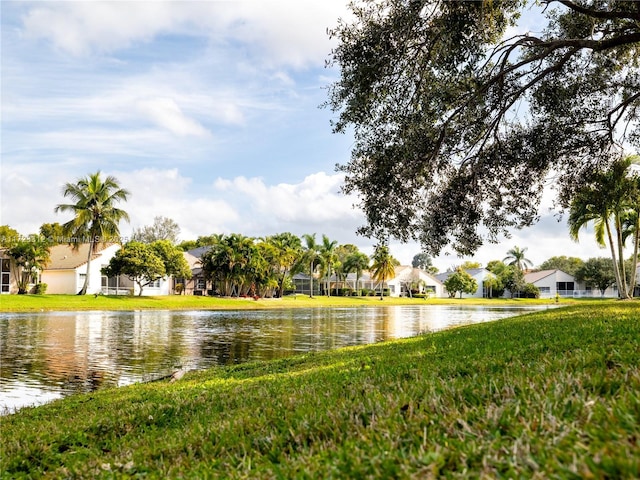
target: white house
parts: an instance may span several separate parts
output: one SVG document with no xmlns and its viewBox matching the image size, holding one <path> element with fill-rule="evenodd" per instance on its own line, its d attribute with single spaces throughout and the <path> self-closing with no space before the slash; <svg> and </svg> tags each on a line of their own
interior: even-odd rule
<svg viewBox="0 0 640 480">
<path fill-rule="evenodd" d="M 579 285 L 574 276 L 558 269 L 553 269 L 527 273 L 524 276 L 525 281 L 534 285 L 540 289 L 540 298 L 550 298 L 558 295 L 564 297 L 573 297 L 576 290 L 584 290 L 584 285 Z"/>
<path fill-rule="evenodd" d="M 441 281 L 434 276 L 418 268 L 414 268 L 411 266 L 399 266 L 395 268 L 395 275 L 393 279 L 387 280 L 386 283 L 389 289 L 389 295 L 393 297 L 404 296 L 408 296 L 411 289 L 416 289 L 421 293 L 432 292 L 433 297 L 443 297 L 445 289 Z"/>
<path fill-rule="evenodd" d="M 526 282 L 534 285 L 540 289 L 540 298 L 553 298 L 557 294 L 562 297 L 601 297 L 601 292 L 596 288 L 579 282 L 571 275 L 559 269 L 553 269 L 527 273 L 524 277 Z M 616 298 L 618 294 L 616 287 L 612 286 L 605 291 L 604 297 L 611 297 Z"/>
<path fill-rule="evenodd" d="M 46 294 L 74 294 L 80 291 L 84 283 L 86 275 L 89 244 L 79 244 L 77 250 L 67 244 L 56 245 L 50 248 L 50 261 L 41 274 L 41 282 L 47 284 Z M 120 248 L 119 244 L 112 243 L 97 246 L 97 250 L 94 254 L 91 261 L 90 282 L 87 289 L 87 293 L 98 293 L 102 291 L 103 283 L 101 269 L 108 264 L 110 260 Z"/>
<path fill-rule="evenodd" d="M 494 276 L 491 272 L 484 268 L 465 269 L 465 272 L 472 276 L 476 280 L 478 287 L 476 291 L 472 294 L 463 293 L 461 298 L 484 298 L 490 296 L 490 292 L 486 291 L 484 284 L 485 279 Z M 451 271 L 435 275 L 435 277 L 443 283 L 455 272 Z M 442 297 L 450 296 L 444 287 Z"/>
<path fill-rule="evenodd" d="M 55 294 L 74 294 L 80 291 L 84 283 L 86 275 L 89 244 L 80 244 L 75 250 L 71 245 L 62 244 L 50 247 L 50 261 L 41 274 L 41 282 L 47 284 L 46 293 Z M 99 245 L 91 260 L 89 284 L 87 290 L 88 295 L 100 293 L 113 295 L 124 294 L 139 294 L 139 288 L 134 282 L 124 276 L 109 278 L 101 274 L 101 269 L 109 264 L 111 259 L 122 246 L 113 243 Z M 143 295 L 147 296 L 162 295 L 169 295 L 170 281 L 166 279 L 161 279 L 143 288 Z"/>
</svg>

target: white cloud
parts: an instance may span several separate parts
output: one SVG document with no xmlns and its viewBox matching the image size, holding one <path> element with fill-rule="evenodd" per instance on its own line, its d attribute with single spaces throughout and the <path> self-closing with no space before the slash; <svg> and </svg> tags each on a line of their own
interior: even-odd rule
<svg viewBox="0 0 640 480">
<path fill-rule="evenodd" d="M 29 10 L 23 20 L 27 36 L 43 38 L 51 42 L 59 49 L 75 55 L 86 55 L 95 50 L 102 52 L 127 47 L 133 42 L 149 40 L 161 32 L 172 30 L 185 23 L 185 16 L 180 14 L 180 10 L 166 2 L 121 2 L 82 1 L 78 2 L 56 2 L 42 4 Z"/>
<path fill-rule="evenodd" d="M 29 9 L 22 19 L 26 36 L 50 42 L 58 49 L 77 56 L 84 56 L 96 52 L 113 52 L 140 42 L 147 42 L 162 34 L 174 34 L 206 36 L 214 43 L 230 38 L 248 43 L 256 59 L 265 64 L 279 65 L 284 64 L 301 67 L 324 58 L 331 44 L 325 28 L 334 26 L 338 17 L 347 15 L 346 2 L 337 0 L 289 1 L 270 1 L 198 2 L 164 1 L 132 2 L 105 2 L 101 1 L 59 2 L 40 4 Z"/>
<path fill-rule="evenodd" d="M 358 210 L 351 208 L 355 198 L 341 194 L 340 189 L 343 182 L 343 176 L 338 174 L 328 175 L 322 171 L 308 176 L 299 184 L 282 183 L 275 185 L 268 186 L 260 178 L 248 178 L 241 176 L 232 180 L 224 179 L 217 179 L 214 186 L 221 191 L 234 193 L 245 197 L 255 211 L 262 215 L 268 215 L 270 222 L 284 224 L 302 224 L 322 226 L 330 222 L 356 224 L 363 221 L 363 216 Z"/>
<path fill-rule="evenodd" d="M 150 118 L 153 122 L 162 127 L 179 136 L 195 136 L 206 137 L 211 133 L 198 122 L 192 119 L 187 117 L 173 99 L 169 98 L 159 98 L 157 97 L 138 101 L 137 106 L 139 110 Z"/>
</svg>

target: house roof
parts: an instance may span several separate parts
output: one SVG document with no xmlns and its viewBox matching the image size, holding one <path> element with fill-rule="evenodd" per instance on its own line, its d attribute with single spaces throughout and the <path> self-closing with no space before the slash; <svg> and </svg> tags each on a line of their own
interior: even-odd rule
<svg viewBox="0 0 640 480">
<path fill-rule="evenodd" d="M 211 246 L 200 246 L 202 247 L 197 247 L 186 252 L 195 257 L 199 259 L 201 259 L 204 253 L 211 249 Z"/>
<path fill-rule="evenodd" d="M 490 273 L 489 271 L 484 268 L 474 268 L 472 269 L 465 269 L 465 273 L 466 272 L 470 275 L 475 277 L 478 274 L 484 271 Z M 447 271 L 449 272 L 440 273 L 435 275 L 435 278 L 443 282 L 449 278 L 453 273 L 456 273 L 453 271 Z"/>
<path fill-rule="evenodd" d="M 190 268 L 190 269 L 194 270 L 194 269 L 199 267 L 200 265 L 200 258 L 199 258 L 188 252 L 182 252 L 184 257 L 188 264 Z"/>
<path fill-rule="evenodd" d="M 50 260 L 45 270 L 64 270 L 77 268 L 87 263 L 87 258 L 89 250 L 89 243 L 79 244 L 75 250 L 72 245 L 65 244 L 57 245 L 50 248 Z M 113 245 L 118 245 L 114 243 L 107 243 L 98 245 L 92 257 L 92 260 L 101 256 L 103 250 Z"/>
<path fill-rule="evenodd" d="M 537 282 L 542 279 L 547 277 L 553 275 L 558 272 L 566 273 L 558 269 L 551 269 L 549 270 L 543 270 L 535 272 L 528 273 L 524 275 L 525 281 L 528 283 L 533 283 Z"/>
</svg>

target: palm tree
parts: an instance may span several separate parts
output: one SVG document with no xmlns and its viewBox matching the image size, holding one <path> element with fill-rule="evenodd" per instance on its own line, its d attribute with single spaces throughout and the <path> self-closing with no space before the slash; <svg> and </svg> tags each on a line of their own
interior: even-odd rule
<svg viewBox="0 0 640 480">
<path fill-rule="evenodd" d="M 383 292 L 384 282 L 395 275 L 395 263 L 393 257 L 390 255 L 388 246 L 384 244 L 376 246 L 372 257 L 373 263 L 371 268 L 372 278 L 381 283 L 380 294 L 380 300 L 383 300 Z"/>
<path fill-rule="evenodd" d="M 322 237 L 322 242 L 319 246 L 319 252 L 323 273 L 326 280 L 326 293 L 329 297 L 331 295 L 330 288 L 330 279 L 334 265 L 337 259 L 336 252 L 335 252 L 338 242 L 336 241 L 331 241 L 327 235 L 323 234 Z"/>
<path fill-rule="evenodd" d="M 527 249 L 527 247 L 521 249 L 517 246 L 514 246 L 513 248 L 507 251 L 507 257 L 503 258 L 503 262 L 509 262 L 508 265 L 515 265 L 520 271 L 524 271 L 528 266 L 532 266 L 532 262 L 524 256 Z"/>
<path fill-rule="evenodd" d="M 316 265 L 320 259 L 319 251 L 319 247 L 316 242 L 316 233 L 312 234 L 304 234 L 302 238 L 304 242 L 302 259 L 309 267 L 310 289 L 309 297 L 313 299 L 313 275 L 315 271 Z"/>
<path fill-rule="evenodd" d="M 630 298 L 636 279 L 631 279 L 631 286 L 628 290 L 624 261 L 624 243 L 628 235 L 625 232 L 625 219 L 632 223 L 632 231 L 638 224 L 637 220 L 633 218 L 633 211 L 638 209 L 638 200 L 636 191 L 638 182 L 637 177 L 630 176 L 630 168 L 633 158 L 627 157 L 613 163 L 609 170 L 600 172 L 593 176 L 591 184 L 583 186 L 576 194 L 571 202 L 568 222 L 570 237 L 578 242 L 579 231 L 589 223 L 593 221 L 597 242 L 602 246 L 609 245 L 614 266 L 614 272 L 618 289 L 618 293 L 621 298 Z M 633 263 L 637 262 L 637 247 L 634 247 L 634 256 Z M 638 237 L 637 233 L 632 232 L 634 239 Z"/>
<path fill-rule="evenodd" d="M 360 277 L 361 277 L 363 271 L 369 268 L 370 259 L 367 255 L 361 252 L 355 252 L 348 256 L 345 261 L 343 267 L 345 274 L 355 271 L 356 275 L 355 290 L 359 292 L 358 286 Z"/>
<path fill-rule="evenodd" d="M 41 236 L 35 235 L 25 239 L 18 239 L 6 252 L 8 256 L 14 259 L 14 275 L 17 280 L 18 294 L 26 294 L 28 285 L 37 278 L 38 274 L 48 263 L 50 258 L 49 243 Z"/>
<path fill-rule="evenodd" d="M 300 258 L 302 254 L 302 246 L 300 238 L 288 232 L 283 233 L 271 236 L 265 238 L 265 243 L 273 247 L 273 252 L 271 260 L 272 266 L 276 273 L 278 282 L 277 295 L 283 297 L 285 281 Z"/>
<path fill-rule="evenodd" d="M 87 268 L 84 283 L 78 295 L 86 294 L 90 279 L 90 264 L 98 244 L 114 241 L 119 235 L 119 221 L 124 220 L 129 221 L 128 213 L 114 206 L 119 202 L 128 200 L 129 192 L 121 188 L 116 178 L 108 175 L 103 181 L 100 171 L 88 176 L 78 179 L 76 183 L 68 183 L 64 185 L 62 192 L 64 197 L 69 197 L 75 203 L 65 204 L 60 204 L 55 207 L 55 212 L 70 212 L 74 213 L 74 218 L 63 225 L 64 232 L 72 238 L 88 240 L 89 246 L 87 257 Z M 80 242 L 75 242 L 72 247 L 76 249 L 80 247 Z"/>
</svg>

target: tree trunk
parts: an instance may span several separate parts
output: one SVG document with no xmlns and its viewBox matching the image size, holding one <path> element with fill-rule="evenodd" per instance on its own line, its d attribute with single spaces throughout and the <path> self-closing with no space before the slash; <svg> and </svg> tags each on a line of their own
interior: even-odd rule
<svg viewBox="0 0 640 480">
<path fill-rule="evenodd" d="M 632 298 L 634 297 L 636 282 L 637 269 L 638 257 L 638 244 L 640 240 L 640 212 L 636 212 L 637 217 L 634 234 L 633 233 L 634 247 L 632 259 L 632 266 L 628 296 Z"/>
<path fill-rule="evenodd" d="M 605 220 L 605 225 L 608 239 L 611 251 L 612 258 L 614 270 L 614 275 L 616 280 L 616 284 L 618 289 L 618 298 L 627 298 L 626 295 L 627 293 L 623 283 L 622 283 L 620 275 L 619 267 L 615 250 L 616 250 L 611 233 L 609 222 Z"/>
<path fill-rule="evenodd" d="M 622 283 L 624 298 L 630 298 L 627 287 L 627 279 L 624 262 L 624 257 L 622 235 L 622 228 L 620 218 L 617 213 L 614 217 L 615 226 L 616 230 L 616 238 L 618 250 L 618 261 L 620 265 L 620 269 L 619 272 Z"/>
<path fill-rule="evenodd" d="M 87 268 L 84 283 L 81 289 L 77 295 L 86 295 L 90 279 L 91 265 L 91 261 L 93 253 L 95 247 L 95 243 L 91 237 L 89 244 L 89 250 L 87 260 Z"/>
</svg>

